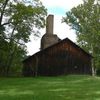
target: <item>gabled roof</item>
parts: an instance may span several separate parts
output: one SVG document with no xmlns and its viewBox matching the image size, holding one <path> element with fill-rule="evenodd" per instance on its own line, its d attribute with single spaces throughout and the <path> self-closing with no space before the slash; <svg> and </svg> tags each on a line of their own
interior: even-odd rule
<svg viewBox="0 0 100 100">
<path fill-rule="evenodd" d="M 78 48 L 87 55 L 92 58 L 93 56 L 92 55 L 88 53 L 76 44 L 69 39 L 67 38 L 66 38 L 62 40 L 57 43 L 54 44 L 40 51 L 36 53 L 31 56 L 30 55 L 27 59 L 26 58 L 23 62 L 32 57 L 33 56 L 37 55 L 44 52 L 53 47 L 66 41 L 67 42 L 68 41 L 69 42 L 77 48 Z"/>
</svg>

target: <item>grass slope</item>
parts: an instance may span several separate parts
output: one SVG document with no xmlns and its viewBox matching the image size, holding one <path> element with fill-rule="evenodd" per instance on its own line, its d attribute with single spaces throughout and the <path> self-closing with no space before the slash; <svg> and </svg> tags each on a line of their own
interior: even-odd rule
<svg viewBox="0 0 100 100">
<path fill-rule="evenodd" d="M 61 76 L 59 77 L 46 77 L 28 78 L 0 78 L 0 100 L 100 100 L 100 79 L 99 77 L 83 76 Z"/>
</svg>

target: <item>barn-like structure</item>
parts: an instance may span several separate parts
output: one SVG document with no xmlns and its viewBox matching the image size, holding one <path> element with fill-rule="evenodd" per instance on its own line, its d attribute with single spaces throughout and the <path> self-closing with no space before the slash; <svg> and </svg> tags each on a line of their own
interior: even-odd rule
<svg viewBox="0 0 100 100">
<path fill-rule="evenodd" d="M 46 35 L 45 33 L 41 40 L 41 51 L 40 51 L 29 57 L 23 61 L 23 75 L 26 76 L 42 76 L 40 75 L 47 76 L 55 76 L 60 75 L 77 74 L 92 74 L 91 62 L 92 56 L 86 52 L 81 48 L 73 42 L 70 39 L 66 38 L 62 40 L 61 40 L 57 37 L 58 36 L 53 34 L 53 15 L 49 15 L 47 18 L 47 22 Z"/>
</svg>

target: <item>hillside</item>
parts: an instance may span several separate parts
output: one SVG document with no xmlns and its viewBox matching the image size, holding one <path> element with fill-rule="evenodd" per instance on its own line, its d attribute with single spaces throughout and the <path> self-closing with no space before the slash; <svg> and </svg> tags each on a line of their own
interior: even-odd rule
<svg viewBox="0 0 100 100">
<path fill-rule="evenodd" d="M 81 76 L 75 75 L 77 76 L 72 75 L 74 76 L 68 76 L 50 77 L 45 77 L 27 78 L 0 78 L 0 100 L 100 100 L 100 79 L 99 77 L 85 76 Z"/>
</svg>

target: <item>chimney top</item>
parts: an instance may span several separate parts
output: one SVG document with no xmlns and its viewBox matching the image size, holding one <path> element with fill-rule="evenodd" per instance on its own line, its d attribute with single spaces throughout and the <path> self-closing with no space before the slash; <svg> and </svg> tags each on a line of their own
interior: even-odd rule
<svg viewBox="0 0 100 100">
<path fill-rule="evenodd" d="M 54 15 L 50 15 L 52 14 L 48 15 L 47 19 L 46 20 L 46 34 L 53 34 L 53 29 L 54 19 Z"/>
</svg>

